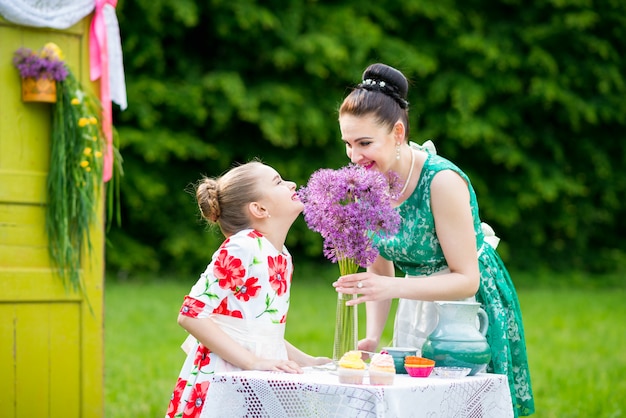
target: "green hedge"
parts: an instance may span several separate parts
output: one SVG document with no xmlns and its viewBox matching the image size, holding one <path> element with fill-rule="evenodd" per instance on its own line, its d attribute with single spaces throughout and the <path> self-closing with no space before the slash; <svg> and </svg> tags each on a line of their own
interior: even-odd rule
<svg viewBox="0 0 626 418">
<path fill-rule="evenodd" d="M 219 233 L 205 233 L 189 186 L 203 174 L 218 175 L 235 163 L 259 157 L 302 185 L 316 168 L 342 166 L 347 163 L 337 124 L 337 107 L 367 65 L 378 60 L 398 67 L 411 79 L 411 139 L 419 143 L 432 138 L 440 152 L 467 171 L 477 191 L 483 217 L 502 238 L 501 253 L 510 266 L 521 269 L 537 266 L 609 272 L 626 263 L 626 247 L 623 243 L 626 187 L 624 138 L 626 133 L 626 58 L 626 2 L 608 0 L 531 2 L 515 0 L 430 2 L 413 0 L 376 2 L 279 0 L 258 2 L 250 0 L 136 0 L 119 2 L 118 9 L 123 44 L 129 108 L 115 115 L 125 167 L 122 189 L 123 225 L 108 234 L 107 267 L 122 274 L 137 271 L 198 272 L 221 240 Z M 322 241 L 299 219 L 292 230 L 287 245 L 301 256 L 320 257 Z"/>
</svg>

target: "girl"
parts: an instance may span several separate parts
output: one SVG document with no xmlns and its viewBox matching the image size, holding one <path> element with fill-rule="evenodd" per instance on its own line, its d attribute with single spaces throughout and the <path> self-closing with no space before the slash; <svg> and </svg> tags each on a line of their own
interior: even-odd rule
<svg viewBox="0 0 626 418">
<path fill-rule="evenodd" d="M 191 334 L 185 344 L 188 355 L 183 365 L 168 408 L 167 417 L 200 417 L 213 373 L 237 370 L 270 370 L 291 373 L 302 373 L 301 367 L 325 364 L 332 361 L 328 358 L 308 356 L 284 340 L 284 335 L 293 268 L 291 257 L 284 244 L 289 229 L 304 208 L 295 191 L 295 183 L 283 180 L 273 168 L 255 161 L 234 168 L 219 178 L 203 178 L 197 186 L 196 196 L 202 216 L 209 222 L 218 224 L 226 239 L 212 257 L 212 261 L 185 298 L 177 322 Z"/>
</svg>

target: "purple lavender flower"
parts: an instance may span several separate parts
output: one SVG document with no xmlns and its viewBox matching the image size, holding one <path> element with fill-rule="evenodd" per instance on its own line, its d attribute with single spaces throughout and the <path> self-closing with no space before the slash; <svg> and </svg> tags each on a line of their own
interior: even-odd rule
<svg viewBox="0 0 626 418">
<path fill-rule="evenodd" d="M 49 78 L 58 81 L 63 81 L 67 76 L 67 70 L 63 61 L 49 54 L 39 54 L 27 48 L 20 48 L 14 53 L 13 62 L 18 69 L 22 78 Z"/>
<path fill-rule="evenodd" d="M 400 216 L 392 207 L 391 200 L 396 197 L 401 185 L 398 176 L 394 173 L 386 175 L 374 170 L 368 170 L 353 163 L 337 170 L 321 169 L 313 173 L 306 186 L 299 189 L 298 194 L 304 205 L 304 218 L 309 228 L 321 234 L 324 240 L 324 255 L 333 262 L 350 259 L 363 268 L 372 264 L 379 252 L 372 244 L 374 233 L 386 236 L 397 233 L 400 222 Z"/>
</svg>

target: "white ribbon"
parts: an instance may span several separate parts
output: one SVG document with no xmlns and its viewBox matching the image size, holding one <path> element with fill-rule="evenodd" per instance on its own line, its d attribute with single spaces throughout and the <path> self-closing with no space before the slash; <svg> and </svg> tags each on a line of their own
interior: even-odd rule
<svg viewBox="0 0 626 418">
<path fill-rule="evenodd" d="M 432 140 L 427 140 L 421 145 L 417 144 L 414 142 L 410 141 L 409 144 L 412 148 L 428 152 L 428 153 L 436 155 L 437 151 L 435 146 Z"/>
<path fill-rule="evenodd" d="M 489 245 L 495 249 L 496 249 L 500 241 L 500 238 L 496 236 L 494 231 L 491 226 L 484 222 L 481 223 L 481 228 L 484 235 L 484 242 L 488 243 Z"/>
</svg>

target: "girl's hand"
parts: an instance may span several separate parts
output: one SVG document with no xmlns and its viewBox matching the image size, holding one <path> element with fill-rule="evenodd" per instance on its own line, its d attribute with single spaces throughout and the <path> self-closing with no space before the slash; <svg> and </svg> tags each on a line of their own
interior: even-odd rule
<svg viewBox="0 0 626 418">
<path fill-rule="evenodd" d="M 259 359 L 252 365 L 252 370 L 273 371 L 280 371 L 288 373 L 301 374 L 304 372 L 297 363 L 291 360 L 285 360 L 263 359 Z"/>
</svg>

